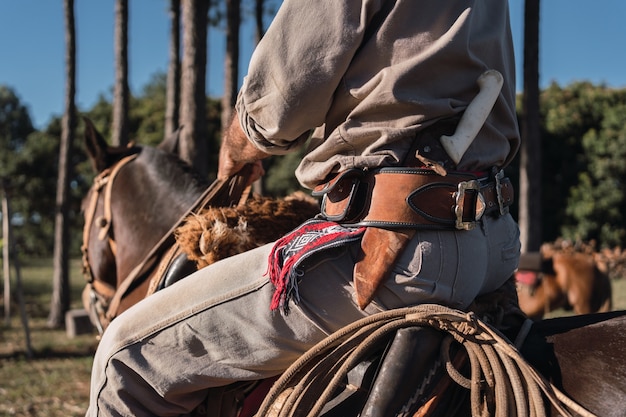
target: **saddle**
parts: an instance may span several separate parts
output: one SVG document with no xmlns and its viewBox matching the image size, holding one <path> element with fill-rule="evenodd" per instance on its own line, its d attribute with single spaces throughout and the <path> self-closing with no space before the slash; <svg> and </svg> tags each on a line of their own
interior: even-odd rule
<svg viewBox="0 0 626 417">
<path fill-rule="evenodd" d="M 448 389 L 453 388 L 439 357 L 444 334 L 426 327 L 413 327 L 399 330 L 393 336 L 384 338 L 369 346 L 363 358 L 339 382 L 332 396 L 315 415 L 326 417 L 345 417 L 350 416 L 375 417 L 398 416 L 403 408 L 421 409 L 419 416 L 440 416 L 449 415 L 441 399 L 449 395 Z M 287 415 L 295 417 L 309 415 L 308 413 L 319 398 L 321 388 L 328 386 L 328 378 L 334 375 L 332 367 L 324 369 L 330 363 L 335 362 L 335 354 L 324 358 L 315 358 L 322 363 L 298 373 L 297 379 L 304 380 L 301 396 L 290 403 L 284 398 L 294 394 L 294 387 L 287 388 L 267 410 L 257 411 L 274 387 L 278 378 L 252 382 L 242 382 L 211 390 L 203 404 L 194 411 L 193 416 L 234 417 L 272 416 Z M 457 356 L 454 364 L 461 367 L 465 362 L 463 356 Z M 459 399 L 467 394 L 459 390 L 454 396 Z M 292 411 L 285 414 L 285 408 Z"/>
</svg>

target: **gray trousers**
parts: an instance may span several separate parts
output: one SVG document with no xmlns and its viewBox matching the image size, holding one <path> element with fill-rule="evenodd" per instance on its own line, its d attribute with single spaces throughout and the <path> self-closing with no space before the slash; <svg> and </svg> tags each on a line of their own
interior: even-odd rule
<svg viewBox="0 0 626 417">
<path fill-rule="evenodd" d="M 95 356 L 92 374 L 90 404 L 86 416 L 174 416 L 189 413 L 204 399 L 207 388 L 226 385 L 239 380 L 256 380 L 278 375 L 313 345 L 340 328 L 367 315 L 384 310 L 425 303 L 437 303 L 460 309 L 466 308 L 476 296 L 497 289 L 511 276 L 517 266 L 520 248 L 518 227 L 510 215 L 497 218 L 485 217 L 477 228 L 471 231 L 418 231 L 396 264 L 392 275 L 379 290 L 374 301 L 362 312 L 355 303 L 352 285 L 352 272 L 359 249 L 359 243 L 317 254 L 308 259 L 298 285 L 300 303 L 291 303 L 289 315 L 269 309 L 274 288 L 265 275 L 271 244 L 218 262 L 147 298 L 116 318 L 105 332 Z"/>
</svg>

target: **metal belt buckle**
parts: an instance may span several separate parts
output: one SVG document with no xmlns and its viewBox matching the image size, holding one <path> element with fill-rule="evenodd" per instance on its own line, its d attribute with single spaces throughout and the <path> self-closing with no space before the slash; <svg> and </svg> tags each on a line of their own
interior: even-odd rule
<svg viewBox="0 0 626 417">
<path fill-rule="evenodd" d="M 480 183 L 476 180 L 471 180 L 458 183 L 458 191 L 454 193 L 455 202 L 454 211 L 456 217 L 455 228 L 461 230 L 471 230 L 476 226 L 476 222 L 483 216 L 486 208 L 486 204 L 483 196 L 480 190 Z M 470 221 L 463 221 L 464 215 L 465 199 L 468 195 L 467 190 L 473 190 L 475 195 L 474 215 L 474 219 Z"/>
<path fill-rule="evenodd" d="M 509 207 L 504 205 L 504 199 L 502 193 L 502 188 L 501 181 L 504 177 L 504 171 L 500 170 L 495 176 L 497 203 L 498 201 L 500 215 L 506 215 L 509 211 Z"/>
</svg>

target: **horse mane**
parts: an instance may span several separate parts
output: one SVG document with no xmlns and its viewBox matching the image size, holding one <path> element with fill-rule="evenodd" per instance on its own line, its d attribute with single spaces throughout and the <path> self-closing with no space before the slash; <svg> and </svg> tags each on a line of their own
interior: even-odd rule
<svg viewBox="0 0 626 417">
<path fill-rule="evenodd" d="M 144 160 L 146 169 L 154 179 L 164 184 L 168 184 L 168 188 L 172 190 L 176 190 L 179 195 L 186 196 L 196 196 L 204 190 L 209 184 L 207 180 L 201 177 L 197 171 L 190 165 L 175 155 L 150 146 L 142 146 L 141 151 L 140 158 Z"/>
</svg>

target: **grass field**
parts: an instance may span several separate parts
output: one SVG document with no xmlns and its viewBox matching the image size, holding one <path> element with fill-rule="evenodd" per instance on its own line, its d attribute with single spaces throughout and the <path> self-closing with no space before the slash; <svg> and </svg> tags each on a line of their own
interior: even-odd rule
<svg viewBox="0 0 626 417">
<path fill-rule="evenodd" d="M 3 322 L 0 326 L 0 417 L 11 416 L 35 416 L 40 417 L 83 416 L 88 403 L 90 372 L 93 354 L 97 344 L 95 335 L 83 335 L 69 339 L 64 330 L 52 330 L 45 326 L 50 303 L 52 267 L 50 260 L 30 260 L 23 263 L 22 278 L 33 353 L 33 358 L 27 358 L 24 328 L 20 319 L 18 305 L 14 299 L 10 327 Z M 81 308 L 80 295 L 84 284 L 79 261 L 73 261 L 71 279 L 73 308 Z M 626 278 L 613 281 L 613 300 L 615 309 L 626 309 Z M 569 314 L 563 311 L 554 311 L 549 317 L 553 317 Z"/>
<path fill-rule="evenodd" d="M 19 312 L 18 298 L 13 290 L 10 326 L 6 324 L 3 316 L 0 331 L 0 416 L 83 416 L 87 406 L 89 391 L 89 379 L 93 354 L 97 345 L 95 335 L 82 335 L 71 339 L 67 337 L 65 330 L 51 330 L 46 325 L 51 299 L 52 264 L 50 259 L 23 261 L 21 273 L 24 290 L 24 296 L 33 357 L 27 358 L 26 338 L 23 324 Z M 72 261 L 71 268 L 72 308 L 81 308 L 80 295 L 84 284 L 79 261 Z M 12 271 L 12 286 L 16 288 L 14 271 Z"/>
</svg>

